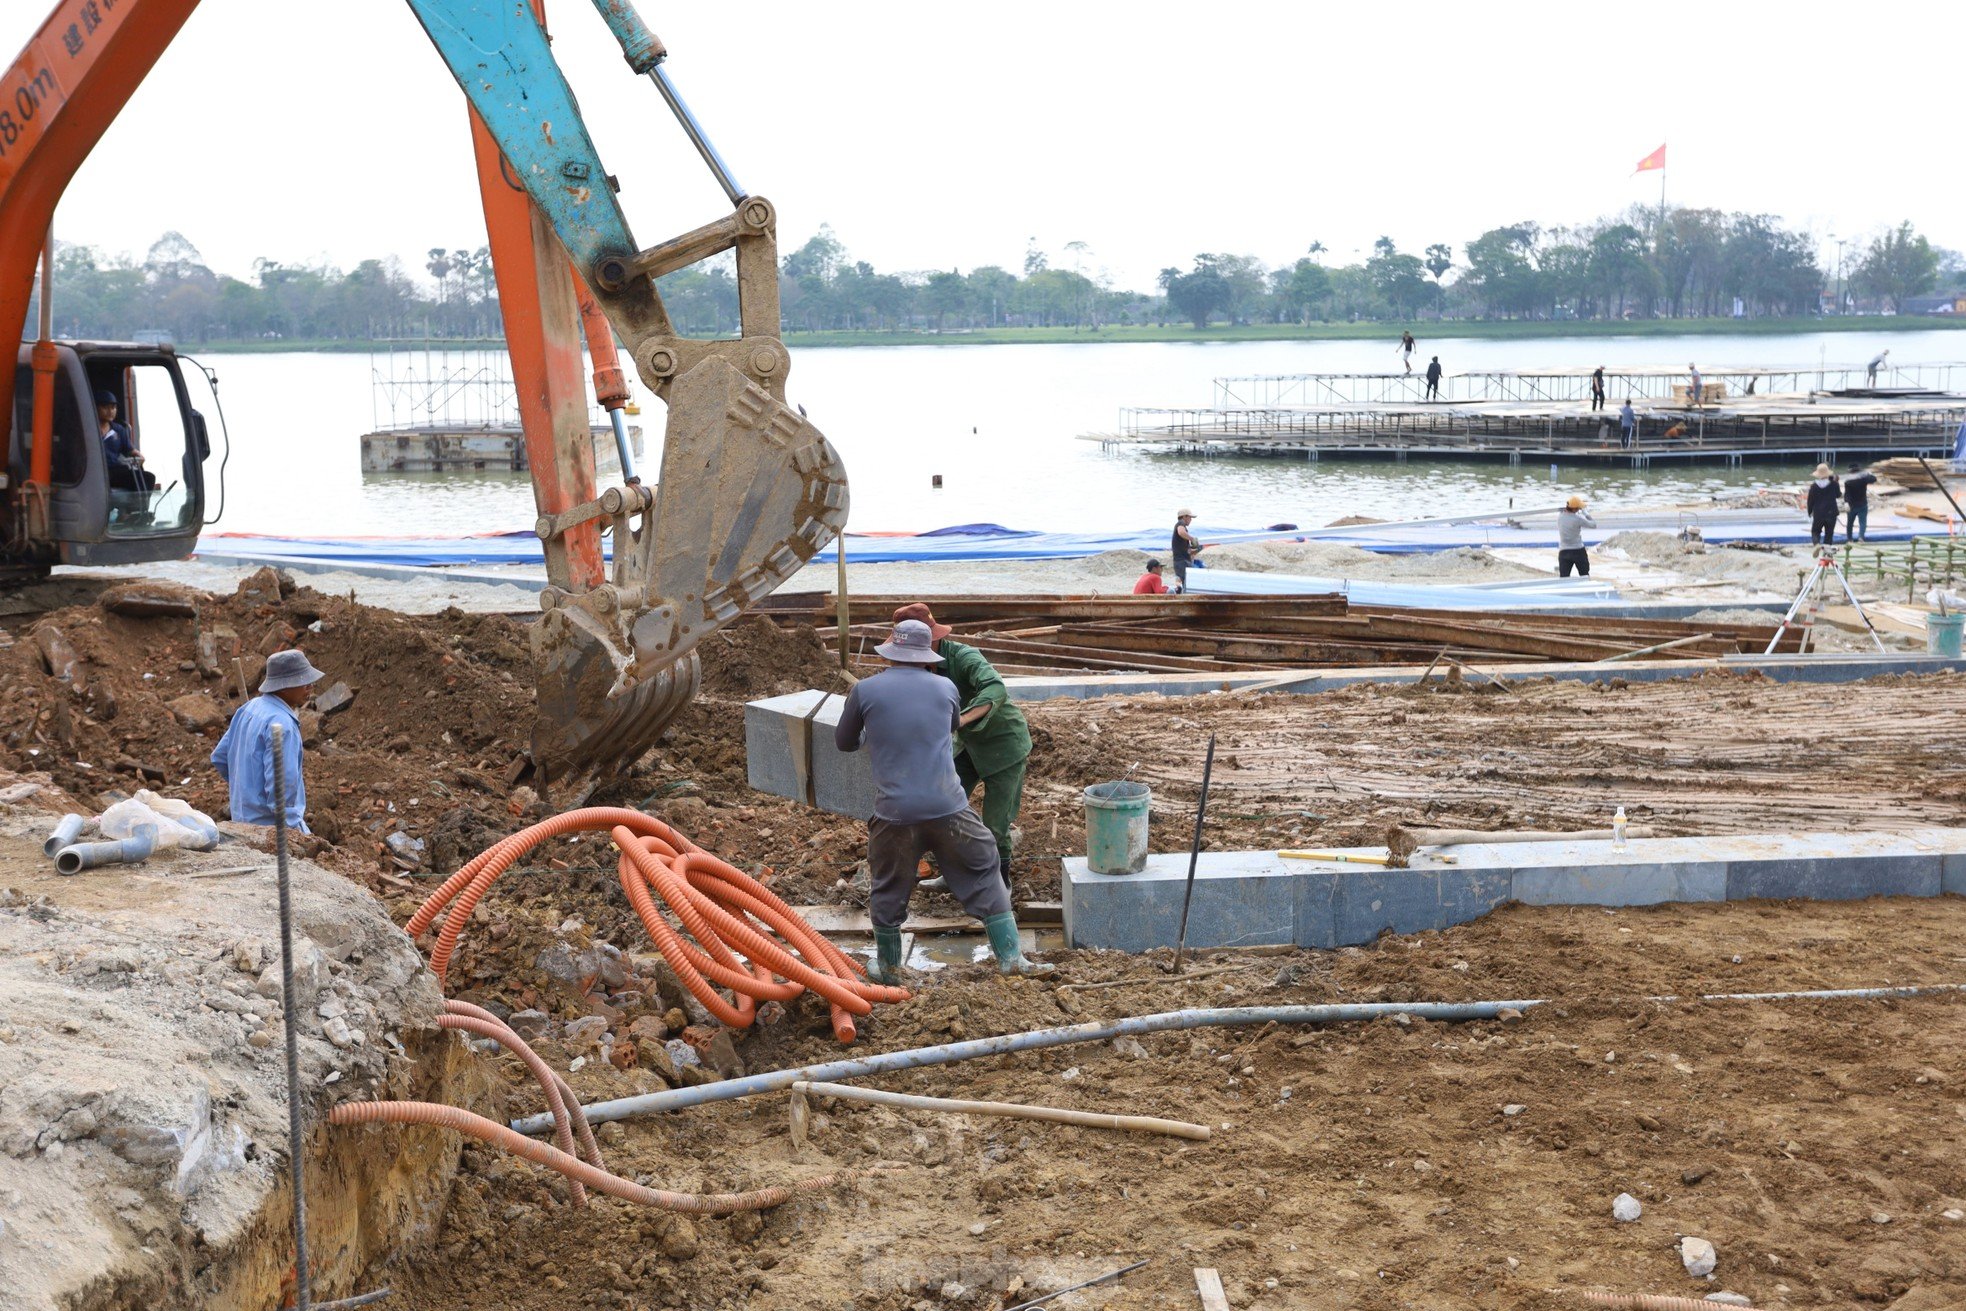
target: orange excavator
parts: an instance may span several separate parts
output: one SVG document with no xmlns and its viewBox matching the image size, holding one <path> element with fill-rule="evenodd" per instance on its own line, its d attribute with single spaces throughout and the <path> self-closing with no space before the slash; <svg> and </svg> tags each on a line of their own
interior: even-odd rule
<svg viewBox="0 0 1966 1311">
<path fill-rule="evenodd" d="M 781 584 L 844 529 L 848 505 L 845 473 L 831 444 L 785 398 L 790 359 L 781 339 L 774 206 L 741 188 L 674 85 L 663 46 L 626 0 L 592 0 L 635 73 L 648 76 L 722 188 L 732 209 L 698 229 L 647 248 L 635 241 L 547 38 L 541 0 L 406 0 L 468 100 L 482 196 L 549 578 L 532 636 L 538 690 L 532 760 L 543 778 L 610 769 L 636 759 L 697 691 L 699 642 Z M 40 267 L 38 330 L 28 327 L 13 371 L 0 370 L 0 409 L 11 425 L 0 489 L 0 573 L 44 573 L 52 564 L 130 564 L 189 555 L 203 523 L 209 435 L 169 346 L 53 339 L 53 215 L 69 181 L 191 14 L 198 0 L 62 0 L 0 81 L 0 323 L 26 324 Z M 735 252 L 741 329 L 737 339 L 699 340 L 678 335 L 656 289 L 656 278 L 726 251 Z M 616 335 L 643 381 L 668 405 L 662 469 L 653 489 L 636 477 L 619 411 L 627 398 Z M 598 491 L 580 350 L 583 323 L 600 401 L 612 412 L 625 484 Z"/>
</svg>

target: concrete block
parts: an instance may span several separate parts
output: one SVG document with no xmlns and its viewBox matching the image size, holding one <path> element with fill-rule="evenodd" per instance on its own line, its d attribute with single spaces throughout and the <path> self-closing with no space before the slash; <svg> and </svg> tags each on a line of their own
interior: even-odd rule
<svg viewBox="0 0 1966 1311">
<path fill-rule="evenodd" d="M 1358 945 L 1373 942 L 1385 929 L 1401 934 L 1441 929 L 1446 925 L 1441 902 L 1439 871 L 1434 869 L 1347 869 L 1337 876 L 1333 908 L 1335 944 Z"/>
<path fill-rule="evenodd" d="M 1328 868 L 1309 868 L 1293 872 L 1290 877 L 1294 888 L 1294 942 L 1301 948 L 1329 949 L 1338 945 L 1335 909 L 1339 872 Z"/>
<path fill-rule="evenodd" d="M 755 790 L 803 802 L 809 800 L 820 809 L 863 821 L 872 815 L 875 796 L 868 759 L 864 752 L 842 753 L 835 748 L 833 734 L 845 702 L 842 694 L 808 691 L 747 703 L 745 710 L 745 735 L 748 781 Z M 813 713 L 822 695 L 826 701 Z"/>
<path fill-rule="evenodd" d="M 1618 865 L 1528 867 L 1515 870 L 1513 882 L 1514 900 L 1531 905 L 1641 906 L 1667 903 L 1725 900 L 1727 893 L 1727 865 L 1721 862 L 1675 864 L 1638 862 Z"/>
<path fill-rule="evenodd" d="M 1140 952 L 1177 943 L 1189 858 L 1181 853 L 1150 854 L 1145 870 L 1133 875 L 1102 875 L 1091 872 L 1082 856 L 1062 861 L 1061 889 L 1067 944 Z M 1198 864 L 1187 934 L 1188 947 L 1198 949 L 1239 946 L 1290 945 L 1295 939 L 1295 886 L 1273 851 L 1249 853 L 1203 853 Z"/>
<path fill-rule="evenodd" d="M 1859 856 L 1729 861 L 1727 895 L 1730 900 L 1758 898 L 1832 900 L 1859 899 L 1874 896 L 1937 896 L 1941 888 L 1944 855 L 1906 853 Z"/>
<path fill-rule="evenodd" d="M 1439 897 L 1443 927 L 1473 922 L 1514 898 L 1512 871 L 1504 869 L 1468 869 L 1446 866 L 1438 871 Z"/>
<path fill-rule="evenodd" d="M 1953 895 L 1966 895 L 1966 854 L 1948 854 L 1943 857 L 1941 884 L 1942 894 Z"/>
</svg>

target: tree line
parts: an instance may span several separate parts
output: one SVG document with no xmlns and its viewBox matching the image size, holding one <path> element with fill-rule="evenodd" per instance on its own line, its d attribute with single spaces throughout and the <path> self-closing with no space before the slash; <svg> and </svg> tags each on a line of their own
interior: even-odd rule
<svg viewBox="0 0 1966 1311">
<path fill-rule="evenodd" d="M 1814 240 L 1768 216 L 1693 208 L 1637 209 L 1577 227 L 1546 227 L 1527 221 L 1490 229 L 1459 248 L 1442 241 L 1410 254 L 1386 236 L 1345 264 L 1316 240 L 1295 260 L 1273 266 L 1252 255 L 1205 253 L 1161 271 L 1151 291 L 1117 289 L 1084 242 L 1069 242 L 1055 258 L 1031 242 L 1017 271 L 992 264 L 961 271 L 883 272 L 852 255 L 827 225 L 782 260 L 780 287 L 784 331 L 929 331 L 1186 323 L 1201 331 L 1218 324 L 1510 319 L 1549 320 L 1810 316 L 1823 312 L 1901 312 L 1933 290 L 1966 293 L 1966 259 L 1935 246 L 1906 222 L 1847 248 L 1842 269 L 1822 266 Z M 242 342 L 492 338 L 503 332 L 488 249 L 432 246 L 415 274 L 396 257 L 364 260 L 351 269 L 255 259 L 250 280 L 215 272 L 185 236 L 168 231 L 138 261 L 79 244 L 58 243 L 55 265 L 55 324 L 65 338 L 127 339 L 155 333 L 188 345 Z M 727 255 L 664 277 L 659 285 L 674 322 L 692 336 L 734 335 L 738 325 L 738 292 Z"/>
</svg>

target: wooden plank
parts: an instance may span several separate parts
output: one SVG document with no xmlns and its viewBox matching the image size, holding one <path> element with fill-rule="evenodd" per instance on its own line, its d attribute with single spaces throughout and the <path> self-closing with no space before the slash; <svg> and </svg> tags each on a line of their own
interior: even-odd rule
<svg viewBox="0 0 1966 1311">
<path fill-rule="evenodd" d="M 1194 1268 L 1194 1274 L 1197 1292 L 1203 1311 L 1231 1311 L 1218 1270 L 1214 1268 Z"/>
</svg>

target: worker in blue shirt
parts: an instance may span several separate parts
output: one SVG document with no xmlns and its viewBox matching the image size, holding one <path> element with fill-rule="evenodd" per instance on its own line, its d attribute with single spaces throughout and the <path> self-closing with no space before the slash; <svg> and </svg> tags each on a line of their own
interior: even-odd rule
<svg viewBox="0 0 1966 1311">
<path fill-rule="evenodd" d="M 303 833 L 310 832 L 305 821 L 306 800 L 302 769 L 302 744 L 297 709 L 307 701 L 315 684 L 325 677 L 300 650 L 283 650 L 269 656 L 259 694 L 241 706 L 213 751 L 210 761 L 229 786 L 230 816 L 234 822 L 273 826 L 277 813 L 274 794 L 272 726 L 279 725 L 284 733 L 281 764 L 285 778 L 287 826 Z"/>
</svg>

